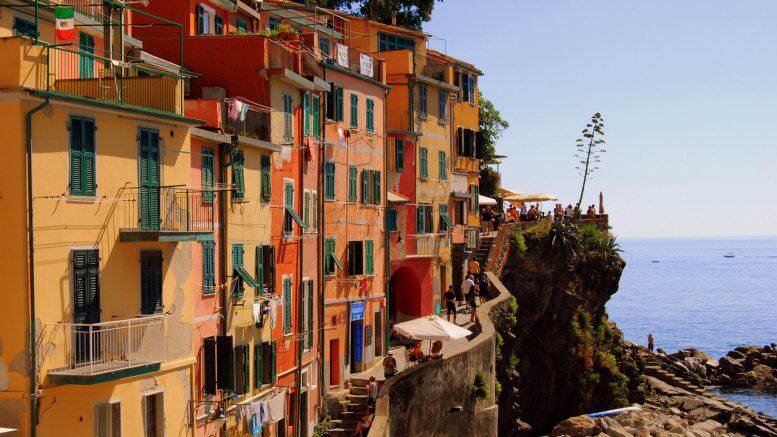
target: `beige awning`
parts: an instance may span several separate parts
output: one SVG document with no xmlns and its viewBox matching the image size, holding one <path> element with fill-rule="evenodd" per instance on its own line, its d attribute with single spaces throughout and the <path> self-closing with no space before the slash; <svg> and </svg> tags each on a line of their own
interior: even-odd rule
<svg viewBox="0 0 777 437">
<path fill-rule="evenodd" d="M 526 194 L 525 192 L 517 190 L 499 187 L 496 192 L 497 196 L 506 198 L 510 196 L 514 196 L 519 195 Z"/>
<path fill-rule="evenodd" d="M 479 195 L 478 201 L 479 205 L 493 206 L 497 204 L 496 200 L 493 199 L 489 197 L 481 195 Z"/>
<path fill-rule="evenodd" d="M 522 194 L 510 196 L 506 196 L 504 200 L 514 203 L 541 202 L 544 201 L 555 201 L 559 199 L 556 196 L 544 193 L 538 193 L 534 194 Z"/>
<path fill-rule="evenodd" d="M 387 195 L 387 201 L 390 203 L 405 203 L 409 202 L 409 199 L 399 194 L 394 192 L 395 191 L 388 190 Z"/>
</svg>

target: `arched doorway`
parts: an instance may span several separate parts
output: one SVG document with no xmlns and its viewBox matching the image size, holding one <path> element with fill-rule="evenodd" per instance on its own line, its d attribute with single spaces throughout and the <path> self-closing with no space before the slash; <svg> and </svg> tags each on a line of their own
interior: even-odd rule
<svg viewBox="0 0 777 437">
<path fill-rule="evenodd" d="M 397 323 L 424 315 L 420 281 L 416 272 L 411 267 L 400 267 L 391 275 L 389 286 L 389 303 L 390 317 Z"/>
</svg>

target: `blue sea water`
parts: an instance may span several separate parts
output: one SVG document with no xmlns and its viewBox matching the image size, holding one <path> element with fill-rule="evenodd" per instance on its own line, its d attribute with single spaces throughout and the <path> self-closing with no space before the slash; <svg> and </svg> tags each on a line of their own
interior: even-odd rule
<svg viewBox="0 0 777 437">
<path fill-rule="evenodd" d="M 627 265 L 620 283 L 620 288 L 607 305 L 610 320 L 616 322 L 627 340 L 646 345 L 646 334 L 652 331 L 657 346 L 670 353 L 685 348 L 694 347 L 707 353 L 714 358 L 719 358 L 735 347 L 742 345 L 766 345 L 777 341 L 777 237 L 752 237 L 746 238 L 618 239 Z M 754 391 L 735 391 L 721 394 L 777 418 L 777 394 Z M 735 258 L 725 258 L 724 254 L 733 254 Z"/>
</svg>

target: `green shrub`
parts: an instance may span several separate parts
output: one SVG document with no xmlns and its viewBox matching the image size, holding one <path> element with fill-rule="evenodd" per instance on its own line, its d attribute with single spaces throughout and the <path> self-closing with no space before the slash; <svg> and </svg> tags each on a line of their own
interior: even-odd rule
<svg viewBox="0 0 777 437">
<path fill-rule="evenodd" d="M 485 375 L 479 371 L 475 376 L 474 384 L 472 390 L 473 395 L 478 399 L 484 399 L 488 396 L 489 392 L 487 384 Z"/>
<path fill-rule="evenodd" d="M 509 364 L 511 368 L 514 368 L 518 366 L 520 360 L 519 359 L 515 354 L 512 354 L 509 359 Z"/>
<path fill-rule="evenodd" d="M 501 349 L 504 343 L 503 339 L 499 333 L 500 332 L 496 332 L 495 337 L 495 350 L 496 358 L 500 360 L 501 354 Z"/>
<path fill-rule="evenodd" d="M 335 427 L 335 423 L 328 418 L 326 420 L 319 423 L 314 427 L 313 437 L 326 437 L 328 434 L 328 430 L 329 430 Z"/>
<path fill-rule="evenodd" d="M 495 393 L 496 397 L 499 397 L 501 393 L 502 389 L 501 383 L 497 380 L 495 380 Z"/>
<path fill-rule="evenodd" d="M 528 227 L 522 231 L 522 235 L 525 239 L 530 240 L 534 240 L 543 238 L 548 236 L 551 227 L 552 221 L 543 221 L 539 223 Z"/>
<path fill-rule="evenodd" d="M 520 228 L 516 227 L 514 232 L 510 238 L 510 249 L 515 252 L 521 253 L 522 254 L 526 252 L 527 248 L 525 240 L 523 236 Z"/>
</svg>

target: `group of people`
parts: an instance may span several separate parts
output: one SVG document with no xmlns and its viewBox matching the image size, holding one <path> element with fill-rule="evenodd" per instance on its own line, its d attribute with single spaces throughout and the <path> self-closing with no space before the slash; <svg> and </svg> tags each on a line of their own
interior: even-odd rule
<svg viewBox="0 0 777 437">
<path fill-rule="evenodd" d="M 362 416 L 356 426 L 352 435 L 354 437 L 366 437 L 368 434 L 375 417 L 375 405 L 380 388 L 380 384 L 374 376 L 371 376 L 367 387 L 368 400 L 367 398 L 367 409 Z"/>
<path fill-rule="evenodd" d="M 505 218 L 503 213 L 499 210 L 492 206 L 482 206 L 480 210 L 480 214 L 481 224 L 485 232 L 490 232 L 498 228 L 500 224 L 504 222 Z"/>
<path fill-rule="evenodd" d="M 476 309 L 479 303 L 483 303 L 490 291 L 490 287 L 484 273 L 481 271 L 479 262 L 473 258 L 468 265 L 468 273 L 461 286 L 461 293 L 457 296 L 453 286 L 449 286 L 443 297 L 446 305 L 446 317 L 449 322 L 457 323 L 457 301 L 464 300 L 467 304 L 470 314 L 470 318 L 469 323 L 474 323 L 477 319 Z"/>
</svg>

